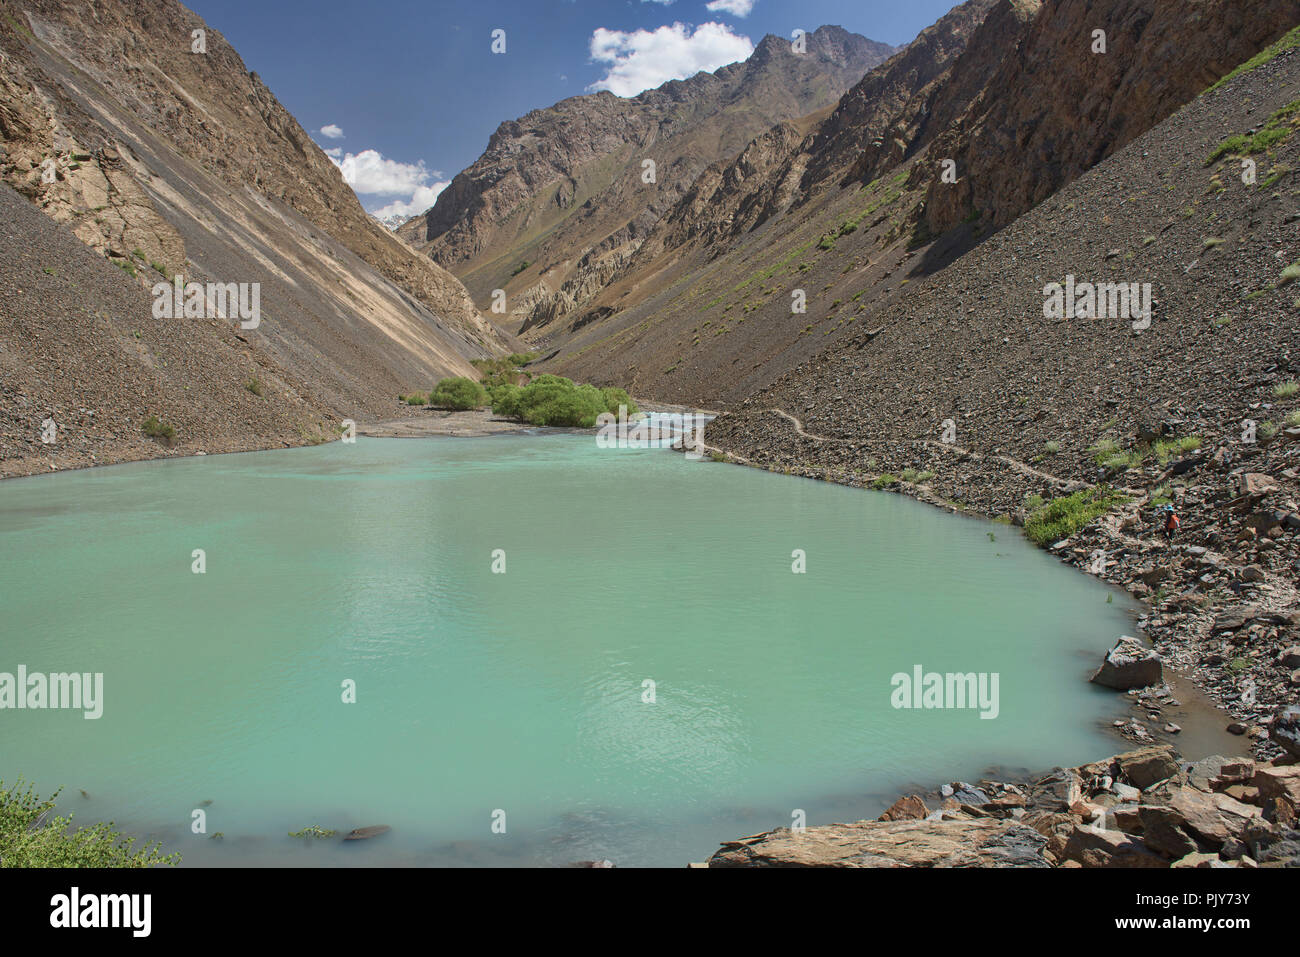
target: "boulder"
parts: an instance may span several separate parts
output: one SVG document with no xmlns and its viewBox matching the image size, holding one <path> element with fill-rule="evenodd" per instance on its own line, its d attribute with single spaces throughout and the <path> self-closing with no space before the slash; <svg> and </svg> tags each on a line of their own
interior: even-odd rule
<svg viewBox="0 0 1300 957">
<path fill-rule="evenodd" d="M 1143 646 L 1137 639 L 1130 636 L 1121 636 L 1111 650 L 1107 653 L 1101 666 L 1090 680 L 1103 686 L 1123 691 L 1160 683 L 1164 679 L 1161 661 L 1154 651 Z"/>
<path fill-rule="evenodd" d="M 1222 769 L 1230 763 L 1230 759 L 1221 755 L 1212 755 L 1185 766 L 1189 784 L 1205 791 L 1211 790 L 1213 781 L 1222 774 Z"/>
<path fill-rule="evenodd" d="M 1223 865 L 1217 854 L 1207 853 L 1197 853 L 1193 852 L 1173 862 L 1169 867 L 1174 868 L 1206 868 L 1217 867 Z"/>
<path fill-rule="evenodd" d="M 967 867 L 1050 867 L 1045 855 L 1046 837 L 1020 823 L 990 819 L 934 820 L 879 821 L 811 827 L 798 834 L 785 827 L 740 841 L 724 844 L 709 861 L 709 867 L 760 866 L 797 867 L 829 866 L 833 867 L 938 868 Z"/>
<path fill-rule="evenodd" d="M 930 812 L 920 797 L 916 795 L 911 795 L 899 799 L 877 819 L 881 821 L 918 820 L 926 818 Z"/>
<path fill-rule="evenodd" d="M 1199 849 L 1197 841 L 1184 827 L 1183 817 L 1168 806 L 1154 805 L 1144 805 L 1138 809 L 1142 842 L 1150 850 L 1171 858 L 1180 858 Z"/>
<path fill-rule="evenodd" d="M 1166 859 L 1147 849 L 1141 841 L 1130 835 L 1119 831 L 1098 830 L 1077 825 L 1067 839 L 1063 853 L 1065 859 L 1076 861 L 1085 867 L 1124 868 L 1162 868 L 1167 866 Z"/>
<path fill-rule="evenodd" d="M 1276 712 L 1270 723 L 1269 737 L 1293 757 L 1300 758 L 1300 707 L 1294 706 L 1285 706 Z"/>
<path fill-rule="evenodd" d="M 1251 784 L 1258 789 L 1261 800 L 1267 800 L 1280 797 L 1286 799 L 1296 807 L 1300 807 L 1300 765 L 1277 767 L 1257 767 Z"/>
<path fill-rule="evenodd" d="M 1279 487 L 1277 482 L 1272 476 L 1262 473 L 1248 473 L 1241 474 L 1238 478 L 1240 495 L 1255 496 L 1261 496 L 1276 491 Z"/>
<path fill-rule="evenodd" d="M 1167 745 L 1155 745 L 1117 756 L 1115 760 L 1119 767 L 1120 774 L 1129 784 L 1144 790 L 1159 782 L 1175 776 L 1180 771 L 1180 763 L 1174 749 Z"/>
</svg>

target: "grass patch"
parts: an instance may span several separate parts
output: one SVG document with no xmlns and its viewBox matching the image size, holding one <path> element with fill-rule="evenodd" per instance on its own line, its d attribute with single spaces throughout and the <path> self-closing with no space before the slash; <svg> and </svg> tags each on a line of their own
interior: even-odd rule
<svg viewBox="0 0 1300 957">
<path fill-rule="evenodd" d="M 1221 78 L 1206 91 L 1212 92 L 1239 76 L 1256 68 L 1270 61 L 1283 51 L 1300 46 L 1300 27 L 1295 27 L 1272 45 L 1238 66 L 1233 70 Z"/>
<path fill-rule="evenodd" d="M 156 415 L 146 419 L 142 425 L 142 431 L 147 436 L 161 441 L 166 445 L 171 445 L 177 434 L 175 429 L 172 425 L 161 422 Z"/>
<path fill-rule="evenodd" d="M 1055 499 L 1034 511 L 1025 522 L 1025 531 L 1028 537 L 1038 545 L 1043 546 L 1068 538 L 1107 512 L 1114 506 L 1126 502 L 1128 497 L 1102 486 L 1097 488 L 1082 490 L 1073 494 Z"/>
<path fill-rule="evenodd" d="M 1300 384 L 1294 381 L 1288 381 L 1275 385 L 1273 391 L 1275 396 L 1279 398 L 1288 398 L 1294 396 L 1300 389 Z"/>
<path fill-rule="evenodd" d="M 1283 286 L 1300 279 L 1300 261 L 1295 262 L 1285 268 L 1280 275 L 1277 287 Z"/>
<path fill-rule="evenodd" d="M 264 395 L 264 388 L 262 383 L 255 377 L 250 377 L 245 384 L 245 388 L 251 393 L 259 397 Z"/>
<path fill-rule="evenodd" d="M 1263 152 L 1289 138 L 1296 131 L 1292 121 L 1300 112 L 1300 100 L 1296 100 L 1277 110 L 1255 134 L 1237 134 L 1222 141 L 1206 159 L 1205 165 L 1209 166 L 1226 155 L 1245 156 Z"/>
<path fill-rule="evenodd" d="M 1201 445 L 1201 439 L 1195 435 L 1167 440 L 1157 440 L 1151 448 L 1159 465 L 1163 466 L 1173 457 L 1197 450 Z"/>
</svg>

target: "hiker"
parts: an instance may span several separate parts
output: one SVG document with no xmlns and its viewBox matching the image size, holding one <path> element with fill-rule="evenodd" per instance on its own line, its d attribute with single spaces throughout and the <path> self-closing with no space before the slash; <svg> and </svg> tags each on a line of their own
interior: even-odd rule
<svg viewBox="0 0 1300 957">
<path fill-rule="evenodd" d="M 1166 504 L 1162 510 L 1164 517 L 1163 530 L 1167 542 L 1172 542 L 1174 535 L 1180 525 L 1180 520 L 1172 504 Z"/>
</svg>

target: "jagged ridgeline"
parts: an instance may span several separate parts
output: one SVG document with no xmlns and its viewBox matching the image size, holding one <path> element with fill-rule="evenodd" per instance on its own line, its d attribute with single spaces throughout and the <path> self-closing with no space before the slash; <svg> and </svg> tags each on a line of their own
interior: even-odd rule
<svg viewBox="0 0 1300 957">
<path fill-rule="evenodd" d="M 777 122 L 794 121 L 830 106 L 868 70 L 892 54 L 895 49 L 831 25 L 805 35 L 797 53 L 788 39 L 765 36 L 748 60 L 625 98 L 606 92 L 574 97 L 499 126 L 482 157 L 455 178 L 430 211 L 399 228 L 399 234 L 462 278 L 485 310 L 493 288 L 509 293 L 508 313 L 515 327 L 540 325 L 604 283 L 707 165 L 732 157 L 748 141 Z"/>
<path fill-rule="evenodd" d="M 0 198 L 6 227 L 0 234 L 0 282 L 7 288 L 0 340 L 6 360 L 4 401 L 0 403 L 0 467 L 6 475 L 48 469 L 52 453 L 62 467 L 158 455 L 160 442 L 142 428 L 151 419 L 172 428 L 171 452 L 219 451 L 318 441 L 335 436 L 341 420 L 386 416 L 403 383 L 474 374 L 468 360 L 513 351 L 504 337 L 479 314 L 460 282 L 427 257 L 416 253 L 368 217 L 334 165 L 218 32 L 174 0 L 105 0 L 92 6 L 70 0 L 0 0 Z M 152 286 L 180 277 L 187 283 L 257 286 L 261 321 L 252 328 L 214 310 L 207 320 L 154 318 Z M 54 423 L 58 442 L 42 443 L 42 422 Z"/>
<path fill-rule="evenodd" d="M 951 11 L 883 63 L 869 70 L 830 108 L 770 126 L 686 184 L 662 174 L 652 187 L 628 167 L 618 181 L 640 203 L 644 228 L 624 230 L 621 223 L 566 245 L 564 227 L 502 246 L 510 232 L 470 226 L 519 208 L 486 192 L 483 212 L 453 220 L 452 210 L 469 205 L 468 193 L 450 195 L 419 223 L 434 255 L 466 278 L 473 292 L 501 287 L 525 340 L 548 356 L 545 369 L 583 381 L 617 382 L 639 396 L 716 408 L 732 406 L 828 348 L 844 348 L 882 328 L 919 281 L 936 273 L 1144 133 L 1284 34 L 1300 17 L 1297 0 L 1209 1 L 1192 7 L 1170 0 L 970 0 Z M 464 191 L 503 161 L 491 150 L 459 180 Z"/>
</svg>

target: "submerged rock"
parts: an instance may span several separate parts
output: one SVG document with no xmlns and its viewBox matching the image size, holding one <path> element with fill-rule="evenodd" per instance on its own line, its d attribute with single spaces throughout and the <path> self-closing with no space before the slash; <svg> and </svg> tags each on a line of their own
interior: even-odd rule
<svg viewBox="0 0 1300 957">
<path fill-rule="evenodd" d="M 384 825 L 370 826 L 354 829 L 345 836 L 343 840 L 348 841 L 369 839 L 383 834 L 391 830 L 390 826 Z"/>
</svg>

